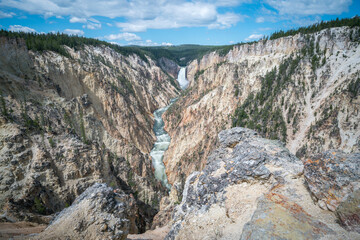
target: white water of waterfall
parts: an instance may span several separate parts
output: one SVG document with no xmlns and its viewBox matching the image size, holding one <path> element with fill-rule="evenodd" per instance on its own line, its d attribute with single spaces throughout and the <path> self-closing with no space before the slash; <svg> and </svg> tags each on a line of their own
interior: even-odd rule
<svg viewBox="0 0 360 240">
<path fill-rule="evenodd" d="M 185 67 L 181 67 L 181 68 L 178 74 L 178 78 L 177 80 L 179 83 L 182 90 L 183 88 L 183 90 L 187 88 L 189 83 L 189 82 L 186 78 L 186 69 Z"/>
</svg>

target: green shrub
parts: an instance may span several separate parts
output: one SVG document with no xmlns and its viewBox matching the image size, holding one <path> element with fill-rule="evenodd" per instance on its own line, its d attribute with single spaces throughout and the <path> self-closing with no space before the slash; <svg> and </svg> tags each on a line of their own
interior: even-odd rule
<svg viewBox="0 0 360 240">
<path fill-rule="evenodd" d="M 49 138 L 49 143 L 52 148 L 55 148 L 56 146 L 56 144 L 52 137 Z"/>
<path fill-rule="evenodd" d="M 46 209 L 44 205 L 42 204 L 41 200 L 37 197 L 36 196 L 34 200 L 34 204 L 33 206 L 36 212 L 38 212 L 40 214 L 44 214 L 46 213 Z"/>
</svg>

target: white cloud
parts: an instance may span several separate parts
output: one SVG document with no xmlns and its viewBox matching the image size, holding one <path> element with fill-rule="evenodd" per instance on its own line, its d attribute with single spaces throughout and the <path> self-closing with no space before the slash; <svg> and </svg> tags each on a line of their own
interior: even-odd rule
<svg viewBox="0 0 360 240">
<path fill-rule="evenodd" d="M 128 45 L 132 45 L 145 46 L 173 46 L 173 44 L 168 42 L 163 42 L 160 44 L 149 39 L 148 39 L 144 41 L 137 41 L 129 42 Z"/>
<path fill-rule="evenodd" d="M 265 20 L 265 18 L 263 17 L 258 17 L 257 19 L 256 17 L 256 22 L 259 23 L 263 23 Z"/>
<path fill-rule="evenodd" d="M 340 14 L 347 11 L 353 0 L 315 0 L 317 1 L 311 0 L 284 0 L 280 1 L 276 0 L 266 0 L 267 3 L 277 10 L 278 10 L 279 14 L 283 15 L 287 14 L 304 15 L 328 14 Z"/>
<path fill-rule="evenodd" d="M 105 35 L 105 39 L 107 39 L 111 41 L 116 40 L 124 40 L 129 42 L 130 41 L 134 41 L 141 40 L 141 38 L 137 35 L 133 33 L 124 32 L 126 33 L 113 34 L 106 36 Z"/>
<path fill-rule="evenodd" d="M 0 19 L 3 18 L 11 18 L 16 14 L 11 12 L 9 13 L 7 13 L 0 10 Z"/>
<path fill-rule="evenodd" d="M 84 31 L 77 29 L 65 29 L 64 32 L 65 33 L 69 35 L 84 35 Z"/>
<path fill-rule="evenodd" d="M 106 23 L 107 26 L 111 27 L 114 26 L 110 23 Z"/>
<path fill-rule="evenodd" d="M 22 10 L 32 14 L 40 14 L 46 17 L 57 16 L 72 16 L 71 22 L 83 22 L 86 28 L 94 29 L 100 26 L 93 23 L 88 25 L 88 19 L 95 16 L 101 16 L 111 18 L 124 18 L 123 22 L 116 24 L 122 31 L 133 32 L 144 31 L 149 28 L 156 29 L 187 27 L 191 27 L 228 28 L 242 20 L 242 16 L 231 12 L 227 12 L 223 7 L 230 7 L 237 6 L 245 2 L 249 2 L 251 0 L 196 0 L 192 1 L 182 0 L 163 0 L 159 1 L 149 0 L 113 0 L 105 2 L 96 0 L 66 0 L 62 1 L 58 0 L 1 0 L 0 7 L 9 7 Z M 218 8 L 223 8 L 220 13 Z"/>
<path fill-rule="evenodd" d="M 218 15 L 217 18 L 216 22 L 209 25 L 208 28 L 211 29 L 217 28 L 218 29 L 223 29 L 228 28 L 234 25 L 238 22 L 242 20 L 245 17 L 238 14 L 232 13 L 224 13 L 226 14 Z"/>
<path fill-rule="evenodd" d="M 252 1 L 250 0 L 209 0 L 211 1 L 207 1 L 214 4 L 217 6 L 224 7 L 237 6 L 243 3 L 249 3 Z"/>
<path fill-rule="evenodd" d="M 102 25 L 101 24 L 99 21 L 93 18 L 90 18 L 87 22 L 87 24 L 82 27 L 85 27 L 92 30 L 96 29 L 100 29 Z"/>
<path fill-rule="evenodd" d="M 25 26 L 17 25 L 10 25 L 9 27 L 9 31 L 18 32 L 28 32 L 26 33 L 36 32 L 36 30 Z"/>
<path fill-rule="evenodd" d="M 116 27 L 122 28 L 122 31 L 133 32 L 140 32 L 145 31 L 148 29 L 167 29 L 185 27 L 207 27 L 210 29 L 223 29 L 228 28 L 234 25 L 243 19 L 243 16 L 234 13 L 216 14 L 211 13 L 208 16 L 206 12 L 202 16 L 192 16 L 187 19 L 180 16 L 174 16 L 174 18 L 169 17 L 167 18 L 161 17 L 157 17 L 151 20 L 138 20 L 131 22 L 126 22 L 116 23 Z M 196 13 L 196 11 L 193 12 Z"/>
<path fill-rule="evenodd" d="M 270 0 L 266 0 L 269 4 L 273 4 L 273 8 L 279 11 L 271 10 L 263 6 L 260 10 L 262 16 L 256 19 L 257 22 L 260 18 L 264 18 L 264 21 L 269 22 L 273 22 L 286 21 L 286 27 L 291 28 L 295 28 L 301 26 L 305 26 L 313 24 L 321 21 L 320 14 L 325 14 L 330 13 L 330 10 L 333 9 L 329 1 L 329 7 L 325 7 L 327 0 L 312 1 L 311 9 L 307 9 L 308 5 L 302 5 L 310 0 L 301 0 L 297 1 L 289 0 L 278 1 Z M 341 3 L 346 3 L 352 0 L 340 0 L 339 5 L 339 12 L 342 12 L 341 7 L 346 10 L 346 4 L 341 5 Z M 260 31 L 265 31 L 269 29 L 260 29 Z M 318 7 L 315 6 L 317 3 Z M 286 6 L 291 6 L 291 7 L 285 7 Z M 292 7 L 292 2 L 294 4 Z M 281 6 L 285 8 L 282 9 Z"/>
<path fill-rule="evenodd" d="M 132 43 L 133 45 L 148 46 L 158 46 L 159 44 L 155 42 L 151 41 L 153 40 L 148 39 L 144 42 L 140 41 L 135 42 L 137 43 Z"/>
<path fill-rule="evenodd" d="M 69 21 L 71 23 L 85 23 L 85 25 L 83 25 L 83 28 L 91 29 L 92 30 L 96 29 L 100 29 L 102 25 L 101 24 L 99 21 L 93 18 L 87 19 L 85 18 L 71 17 Z"/>
<path fill-rule="evenodd" d="M 87 21 L 87 19 L 85 18 L 71 17 L 73 18 L 70 18 L 69 22 L 72 23 L 86 23 Z"/>
<path fill-rule="evenodd" d="M 101 24 L 89 22 L 88 24 L 83 26 L 84 27 L 85 27 L 92 30 L 99 29 L 101 28 Z"/>
<path fill-rule="evenodd" d="M 262 34 L 253 34 L 251 35 L 244 40 L 248 41 L 251 41 L 259 39 L 264 35 Z"/>
</svg>

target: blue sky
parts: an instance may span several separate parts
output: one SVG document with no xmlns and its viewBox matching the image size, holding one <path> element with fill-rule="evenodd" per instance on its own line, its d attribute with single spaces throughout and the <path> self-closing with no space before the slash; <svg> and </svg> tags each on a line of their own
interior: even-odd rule
<svg viewBox="0 0 360 240">
<path fill-rule="evenodd" d="M 249 0 L 203 0 L 199 1 L 173 0 L 144 1 L 134 0 L 111 0 L 107 1 L 95 0 L 0 0 L 0 28 L 15 31 L 22 31 L 42 33 L 55 32 L 61 32 L 95 38 L 123 45 L 147 45 L 151 46 L 188 44 L 221 45 L 256 40 L 277 30 L 285 30 L 311 24 L 319 21 L 360 15 L 360 0 L 265 0 L 261 1 Z"/>
</svg>

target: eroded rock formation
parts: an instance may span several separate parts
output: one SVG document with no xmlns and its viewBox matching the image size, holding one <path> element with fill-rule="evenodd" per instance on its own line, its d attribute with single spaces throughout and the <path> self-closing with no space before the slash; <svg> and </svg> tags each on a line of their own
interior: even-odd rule
<svg viewBox="0 0 360 240">
<path fill-rule="evenodd" d="M 360 151 L 360 108 L 359 88 L 360 80 L 360 59 L 359 28 L 340 27 L 328 29 L 312 34 L 303 34 L 271 40 L 265 40 L 255 43 L 236 46 L 223 57 L 216 52 L 205 55 L 202 59 L 192 61 L 187 68 L 187 77 L 190 81 L 189 87 L 166 114 L 166 129 L 173 139 L 164 159 L 170 183 L 181 182 L 194 171 L 203 169 L 210 152 L 216 148 L 216 137 L 219 131 L 235 125 L 254 129 L 267 138 L 282 140 L 292 153 L 303 159 L 312 154 L 335 148 L 348 152 Z"/>
<path fill-rule="evenodd" d="M 157 209 L 162 195 L 167 195 L 166 190 L 154 177 L 149 153 L 155 141 L 152 113 L 155 109 L 168 104 L 170 99 L 176 97 L 178 92 L 172 84 L 168 75 L 150 59 L 146 61 L 135 54 L 125 56 L 108 47 L 86 45 L 76 49 L 65 47 L 71 57 L 66 57 L 51 51 L 38 52 L 28 51 L 23 39 L 10 39 L 2 37 L 0 41 L 0 80 L 1 100 L 0 135 L 0 207 L 4 207 L 7 215 L 19 220 L 48 221 L 35 214 L 52 214 L 71 204 L 76 197 L 96 182 L 102 182 L 114 187 L 118 187 L 135 196 L 141 208 L 137 221 L 139 231 L 143 231 L 150 226 L 151 220 Z"/>
<path fill-rule="evenodd" d="M 187 178 L 183 194 L 182 202 L 176 207 L 173 218 L 172 227 L 166 239 L 194 239 L 194 235 L 198 239 L 355 239 L 360 237 L 356 232 L 348 232 L 338 224 L 336 215 L 315 205 L 304 183 L 303 170 L 303 163 L 286 149 L 281 142 L 262 138 L 255 132 L 249 129 L 241 128 L 233 128 L 219 133 L 219 139 L 220 147 L 212 152 L 203 171 L 193 173 Z M 342 173 L 334 170 L 333 175 L 340 177 Z"/>
<path fill-rule="evenodd" d="M 115 190 L 103 184 L 95 184 L 90 187 L 77 198 L 70 207 L 66 208 L 57 215 L 46 229 L 33 239 L 75 239 L 108 239 L 125 240 L 131 228 L 136 228 L 134 219 L 136 214 L 135 203 L 135 199 L 126 194 L 120 190 Z"/>
</svg>

